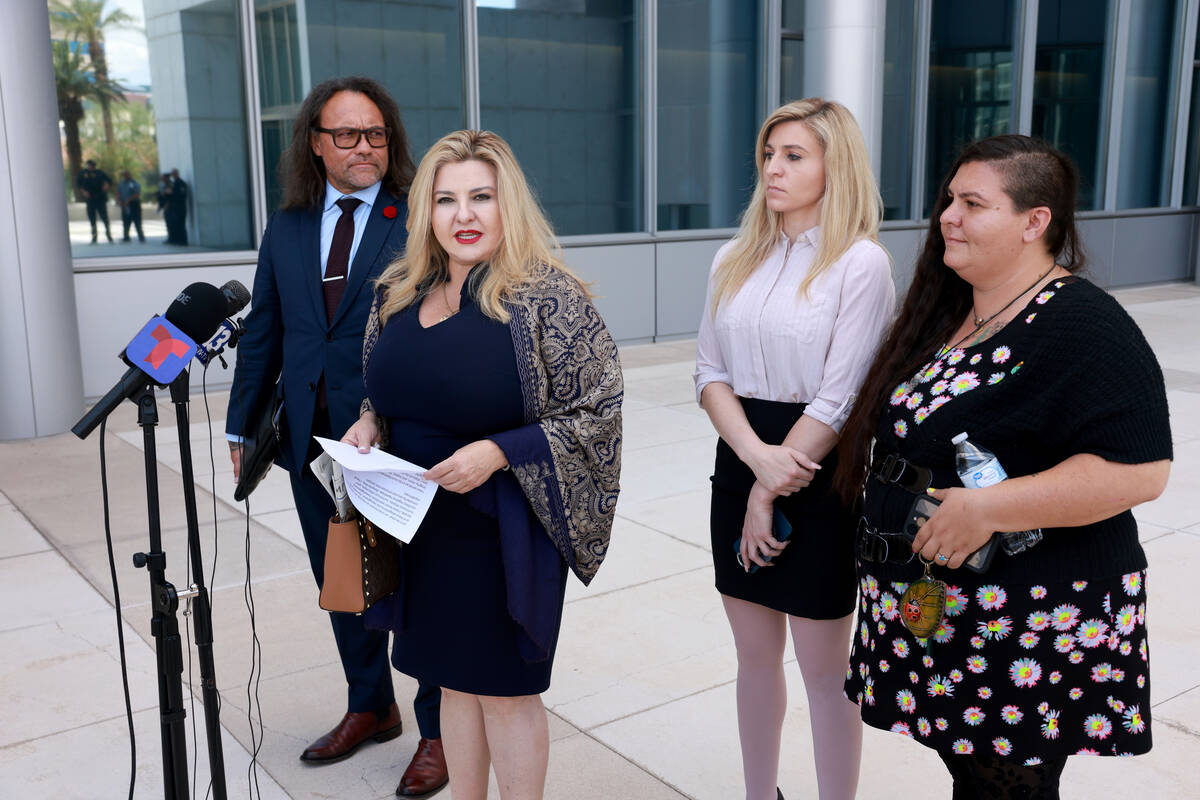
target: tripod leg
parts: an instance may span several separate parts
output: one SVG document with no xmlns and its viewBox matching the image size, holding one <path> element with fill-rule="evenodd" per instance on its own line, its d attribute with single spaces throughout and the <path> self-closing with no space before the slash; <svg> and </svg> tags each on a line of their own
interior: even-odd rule
<svg viewBox="0 0 1200 800">
<path fill-rule="evenodd" d="M 185 370 L 170 386 L 172 402 L 175 406 L 189 547 L 193 585 L 196 595 L 193 604 L 193 625 L 199 661 L 202 693 L 210 768 L 214 800 L 226 800 L 227 792 L 219 714 L 220 700 L 216 682 L 212 644 L 213 636 L 210 599 L 205 587 L 190 442 L 190 430 L 187 407 L 189 374 Z"/>
<path fill-rule="evenodd" d="M 164 780 L 167 792 L 165 796 L 171 800 L 187 800 L 189 795 L 186 732 L 182 684 L 182 645 L 174 609 L 169 613 L 161 613 L 156 607 L 152 631 L 156 631 L 156 653 L 159 667 L 160 721 L 164 767 Z M 171 595 L 171 605 L 177 607 L 173 586 L 164 583 L 162 591 Z"/>
<path fill-rule="evenodd" d="M 156 644 L 165 800 L 188 800 L 188 785 L 185 716 L 182 700 L 182 651 L 176 614 L 178 602 L 174 587 L 165 580 L 165 555 L 162 551 L 155 434 L 158 419 L 153 385 L 148 385 L 135 397 L 139 407 L 139 424 L 143 432 L 150 551 L 134 554 L 134 565 L 148 569 L 153 612 L 151 628 Z"/>
</svg>

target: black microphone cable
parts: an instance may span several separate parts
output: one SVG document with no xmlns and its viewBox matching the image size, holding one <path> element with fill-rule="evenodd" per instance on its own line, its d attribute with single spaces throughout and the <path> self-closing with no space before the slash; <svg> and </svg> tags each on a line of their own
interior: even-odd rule
<svg viewBox="0 0 1200 800">
<path fill-rule="evenodd" d="M 251 536 L 251 514 L 248 496 L 244 501 L 244 553 L 245 575 L 243 586 L 243 599 L 248 612 L 251 631 L 251 663 L 246 685 L 246 718 L 250 734 L 249 761 L 246 774 L 248 797 L 257 797 L 261 800 L 261 790 L 258 777 L 259 757 L 265 737 L 265 727 L 263 721 L 260 694 L 262 671 L 262 645 L 257 633 L 255 604 L 252 581 Z M 211 492 L 213 499 L 214 536 L 213 559 L 209 588 L 216 586 L 217 541 L 217 501 L 215 459 L 213 452 L 212 419 L 207 393 L 207 371 L 211 358 L 204 366 L 202 374 L 202 390 L 208 427 L 209 450 L 211 471 Z M 239 400 L 243 419 L 247 419 L 244 394 Z"/>
<path fill-rule="evenodd" d="M 245 580 L 243 588 L 243 598 L 248 612 L 251 629 L 251 667 L 246 688 L 247 707 L 246 711 L 251 743 L 250 762 L 247 769 L 248 798 L 256 796 L 261 800 L 261 791 L 258 778 L 258 759 L 265 737 L 259 689 L 262 675 L 262 649 L 256 626 L 256 610 L 252 584 L 251 541 L 251 513 L 248 495 L 243 501 L 244 511 L 244 542 Z M 243 420 L 248 419 L 245 392 L 239 399 Z M 255 729 L 254 711 L 257 711 L 257 735 Z M 246 465 L 242 463 L 239 469 L 244 469 Z M 246 454 L 243 447 L 241 454 Z"/>
<path fill-rule="evenodd" d="M 192 768 L 191 797 L 197 798 L 196 786 L 198 779 L 198 765 L 199 761 L 197 719 L 195 708 L 195 693 L 193 671 L 194 660 L 190 625 L 184 624 L 187 649 L 187 682 L 191 714 L 192 739 L 190 743 L 192 753 L 191 764 Z M 185 575 L 192 575 L 191 549 L 188 545 L 185 561 Z M 210 774 L 208 785 L 205 794 L 205 800 L 211 795 L 214 777 Z M 183 616 L 191 616 L 194 612 L 190 597 Z M 210 463 L 212 460 L 211 431 L 211 419 L 208 419 Z M 205 401 L 206 416 L 208 412 L 207 393 L 206 386 L 202 384 L 202 395 Z M 207 378 L 207 363 L 202 374 L 202 382 Z M 208 586 L 210 599 L 209 607 L 211 612 L 211 594 L 212 586 L 211 581 Z M 214 495 L 214 530 L 216 525 L 216 508 Z M 220 703 L 220 696 L 218 691 L 217 696 L 218 705 L 216 709 L 219 715 Z M 192 371 L 189 364 L 189 384 Z M 214 574 L 216 555 L 214 551 Z M 186 435 L 190 435 L 190 428 Z"/>
<path fill-rule="evenodd" d="M 219 554 L 219 539 L 218 506 L 216 492 L 216 480 L 215 457 L 213 446 L 212 416 L 207 393 L 207 375 L 210 361 L 204 363 L 201 375 L 201 393 L 204 405 L 210 467 L 210 483 L 212 502 L 213 528 L 212 561 L 208 586 L 208 603 L 210 618 L 214 605 L 217 561 Z M 218 715 L 223 707 L 223 699 L 218 689 L 216 693 Z M 205 794 L 205 800 L 207 800 L 212 791 L 212 775 Z M 193 787 L 193 798 L 197 794 Z"/>
<path fill-rule="evenodd" d="M 249 500 L 244 502 L 245 510 L 245 528 L 244 547 L 246 571 L 243 592 L 251 627 L 251 667 L 246 686 L 247 706 L 247 720 L 250 732 L 250 760 L 247 771 L 248 797 L 262 797 L 258 777 L 258 758 L 262 748 L 265 735 L 260 696 L 262 669 L 262 647 L 257 632 L 255 606 L 251 577 L 251 536 Z M 215 459 L 213 440 L 212 412 L 207 392 L 207 374 L 210 361 L 202 365 L 201 380 L 201 394 L 204 404 L 210 466 L 210 493 L 212 498 L 213 532 L 212 561 L 208 585 L 210 613 L 214 605 L 219 549 L 219 530 Z M 192 714 L 193 753 L 198 755 L 198 734 L 196 728 L 195 697 L 193 679 L 193 654 L 191 644 L 191 631 L 189 627 L 186 631 L 188 647 L 188 682 Z M 192 762 L 192 796 L 196 797 L 198 758 L 194 756 Z M 217 713 L 223 706 L 223 697 L 217 692 Z M 212 775 L 205 793 L 206 800 L 212 792 Z M 186 568 L 191 575 L 190 552 L 189 547 Z"/>
<path fill-rule="evenodd" d="M 250 621 L 252 642 L 251 655 L 251 669 L 246 689 L 247 707 L 247 720 L 249 725 L 252 748 L 250 762 L 247 769 L 248 793 L 252 798 L 255 794 L 261 800 L 261 792 L 258 779 L 258 756 L 262 748 L 265 735 L 259 691 L 262 673 L 262 649 L 256 627 L 256 614 L 251 577 L 251 534 L 249 498 L 244 501 L 245 513 L 245 526 L 244 549 L 246 571 L 243 594 Z M 256 735 L 254 722 L 255 710 L 258 718 L 258 731 Z"/>
<path fill-rule="evenodd" d="M 107 417 L 100 421 L 100 437 L 99 452 L 103 519 L 107 552 L 114 597 L 120 668 L 130 746 L 130 775 L 128 799 L 133 800 L 136 783 L 136 740 L 131 703 L 125 644 L 123 634 L 123 622 L 111 527 L 107 478 L 105 440 Z"/>
</svg>

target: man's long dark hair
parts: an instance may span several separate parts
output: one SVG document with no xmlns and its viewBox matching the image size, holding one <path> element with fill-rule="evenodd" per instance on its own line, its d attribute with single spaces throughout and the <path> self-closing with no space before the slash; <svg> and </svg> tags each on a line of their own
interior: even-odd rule
<svg viewBox="0 0 1200 800">
<path fill-rule="evenodd" d="M 314 87 L 305 99 L 294 122 L 291 143 L 279 164 L 280 183 L 285 187 L 281 207 L 286 210 L 307 210 L 317 207 L 325 194 L 326 172 L 322 159 L 312 152 L 310 138 L 314 128 L 320 126 L 320 115 L 327 102 L 338 92 L 351 91 L 363 94 L 377 106 L 390 133 L 388 148 L 388 166 L 382 179 L 383 188 L 396 197 L 405 198 L 415 172 L 415 166 L 409 153 L 408 137 L 402 123 L 399 108 L 385 88 L 375 80 L 360 76 L 349 76 L 326 80 Z"/>
<path fill-rule="evenodd" d="M 1043 140 L 1019 135 L 1000 135 L 973 143 L 964 149 L 943 180 L 931 214 L 928 233 L 901 311 L 879 348 L 842 433 L 838 446 L 839 464 L 834 481 L 835 489 L 847 504 L 856 501 L 866 470 L 870 443 L 891 390 L 914 374 L 935 348 L 948 341 L 973 306 L 972 287 L 944 264 L 945 244 L 939 219 L 950 203 L 948 186 L 962 165 L 985 161 L 1002 175 L 1004 191 L 1018 213 L 1045 205 L 1052 215 L 1044 236 L 1045 246 L 1056 262 L 1073 273 L 1083 269 L 1085 262 L 1074 220 L 1079 176 L 1071 159 Z"/>
</svg>

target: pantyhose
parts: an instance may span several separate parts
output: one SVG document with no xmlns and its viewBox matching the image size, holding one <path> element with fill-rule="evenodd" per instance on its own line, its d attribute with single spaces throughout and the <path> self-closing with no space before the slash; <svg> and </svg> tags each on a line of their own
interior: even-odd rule
<svg viewBox="0 0 1200 800">
<path fill-rule="evenodd" d="M 841 800 L 855 796 L 859 771 L 862 730 L 857 706 L 846 699 L 842 692 L 853 615 L 838 620 L 815 620 L 793 617 L 757 604 L 724 596 L 723 601 L 734 636 L 738 659 L 737 694 L 738 723 L 747 800 L 775 800 L 781 733 L 787 705 L 787 694 L 783 661 L 789 623 L 808 701 L 820 800 Z"/>
</svg>

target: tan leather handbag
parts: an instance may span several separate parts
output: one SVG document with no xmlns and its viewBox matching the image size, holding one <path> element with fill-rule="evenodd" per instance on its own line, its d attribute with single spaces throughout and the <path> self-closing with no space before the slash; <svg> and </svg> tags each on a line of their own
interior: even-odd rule
<svg viewBox="0 0 1200 800">
<path fill-rule="evenodd" d="M 330 519 L 324 564 L 324 580 L 319 599 L 319 606 L 324 610 L 360 614 L 371 605 L 399 588 L 399 542 L 378 530 L 369 520 L 360 519 L 343 523 Z"/>
</svg>

